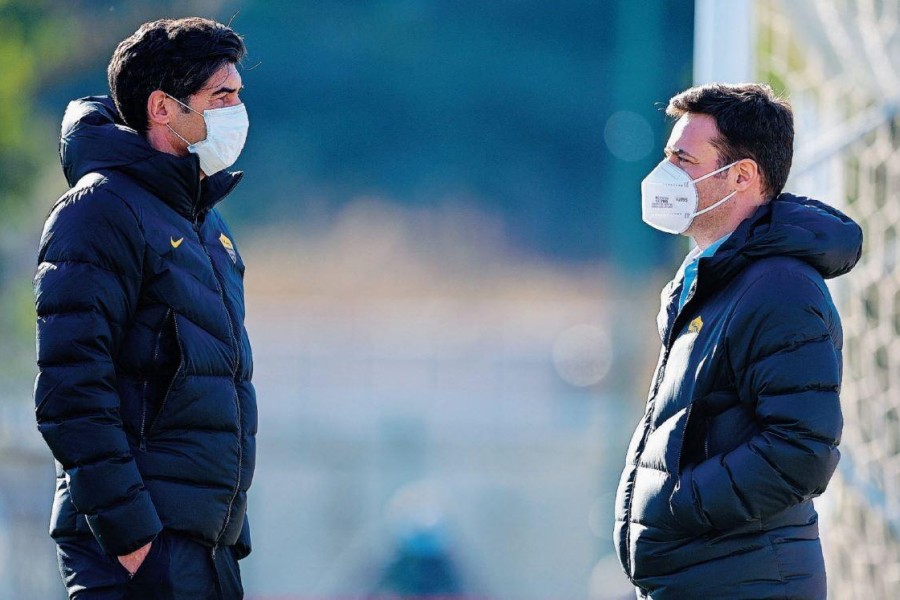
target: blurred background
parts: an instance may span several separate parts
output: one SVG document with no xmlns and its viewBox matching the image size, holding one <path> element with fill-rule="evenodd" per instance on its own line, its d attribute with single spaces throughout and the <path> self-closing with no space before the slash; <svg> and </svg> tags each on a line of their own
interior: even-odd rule
<svg viewBox="0 0 900 600">
<path fill-rule="evenodd" d="M 227 23 L 244 36 L 249 52 L 242 71 L 252 131 L 236 168 L 247 171 L 243 184 L 221 206 L 246 263 L 247 325 L 254 346 L 259 410 L 258 465 L 249 507 L 255 550 L 241 565 L 249 599 L 447 597 L 614 600 L 634 596 L 611 551 L 612 499 L 628 440 L 641 413 L 659 342 L 655 327 L 658 293 L 688 250 L 687 241 L 655 232 L 640 221 L 639 181 L 658 162 L 671 125 L 662 114 L 669 97 L 695 82 L 763 80 L 790 97 L 795 106 L 798 134 L 794 174 L 787 188 L 839 205 L 864 225 L 867 243 L 863 263 L 833 291 L 840 301 L 847 336 L 844 458 L 834 483 L 821 502 L 833 598 L 889 598 L 900 588 L 900 277 L 896 233 L 900 216 L 900 118 L 900 0 L 773 0 L 515 1 L 431 0 L 339 1 L 213 0 L 99 1 L 0 0 L 0 482 L 0 598 L 64 598 L 52 542 L 46 533 L 53 486 L 52 459 L 33 423 L 34 313 L 31 285 L 41 224 L 54 200 L 67 189 L 56 157 L 59 122 L 69 99 L 107 92 L 105 67 L 117 43 L 149 19 L 201 15 Z"/>
</svg>

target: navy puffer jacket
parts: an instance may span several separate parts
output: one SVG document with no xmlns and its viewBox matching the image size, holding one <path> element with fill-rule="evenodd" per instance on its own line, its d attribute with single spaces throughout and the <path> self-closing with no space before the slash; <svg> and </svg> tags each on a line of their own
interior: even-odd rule
<svg viewBox="0 0 900 600">
<path fill-rule="evenodd" d="M 36 417 L 39 429 L 57 461 L 57 483 L 50 528 L 54 538 L 91 533 L 109 554 L 124 555 L 151 541 L 163 527 L 185 534 L 211 547 L 235 545 L 239 557 L 251 551 L 246 515 L 247 493 L 254 471 L 257 418 L 250 347 L 244 325 L 243 263 L 232 235 L 214 206 L 240 182 L 241 173 L 220 173 L 200 181 L 197 156 L 180 158 L 154 150 L 141 135 L 118 123 L 113 103 L 107 97 L 90 97 L 70 103 L 63 120 L 60 151 L 63 169 L 71 188 L 53 207 L 42 233 L 35 282 L 38 374 L 35 386 Z"/>
<path fill-rule="evenodd" d="M 616 499 L 615 543 L 620 561 L 641 595 L 656 600 L 798 598 L 825 598 L 824 568 L 812 498 L 823 493 L 837 464 L 842 420 L 839 402 L 842 362 L 842 332 L 839 318 L 824 280 L 850 271 L 861 256 L 861 228 L 837 210 L 813 200 L 782 194 L 744 221 L 711 257 L 699 259 L 697 279 L 681 312 L 677 308 L 683 280 L 679 275 L 663 290 L 658 325 L 663 344 L 645 413 L 630 443 Z"/>
</svg>

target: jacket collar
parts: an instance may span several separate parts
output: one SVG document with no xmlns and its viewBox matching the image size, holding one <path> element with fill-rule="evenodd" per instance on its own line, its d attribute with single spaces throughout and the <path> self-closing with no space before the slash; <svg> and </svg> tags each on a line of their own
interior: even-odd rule
<svg viewBox="0 0 900 600">
<path fill-rule="evenodd" d="M 738 274 L 755 261 L 772 256 L 790 256 L 810 264 L 826 279 L 840 276 L 852 270 L 860 258 L 862 247 L 862 230 L 853 220 L 837 209 L 814 199 L 783 193 L 771 201 L 761 206 L 749 217 L 742 222 L 712 256 L 699 258 L 695 292 L 685 307 L 698 301 L 727 286 Z M 679 315 L 678 301 L 683 285 L 683 274 L 679 273 L 663 290 L 661 296 L 661 308 L 657 321 L 661 337 L 666 340 Z"/>
<path fill-rule="evenodd" d="M 142 135 L 122 124 L 112 100 L 106 96 L 92 96 L 73 101 L 68 105 L 62 124 L 60 142 L 60 156 L 63 169 L 70 187 L 86 174 L 94 171 L 113 170 L 124 173 L 187 219 L 195 220 L 229 194 L 242 179 L 242 172 L 221 172 L 200 180 L 199 158 L 192 154 L 186 157 L 179 157 L 155 150 Z"/>
</svg>

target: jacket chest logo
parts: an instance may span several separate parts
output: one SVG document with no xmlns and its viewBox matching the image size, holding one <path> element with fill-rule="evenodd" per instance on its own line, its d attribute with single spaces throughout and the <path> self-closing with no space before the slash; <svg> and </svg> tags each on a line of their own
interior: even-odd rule
<svg viewBox="0 0 900 600">
<path fill-rule="evenodd" d="M 219 236 L 219 240 L 223 247 L 225 248 L 234 264 L 237 257 L 232 243 L 230 239 L 223 233 Z"/>
<path fill-rule="evenodd" d="M 694 320 L 690 322 L 688 329 L 688 333 L 699 333 L 703 326 L 703 322 L 701 316 L 697 316 Z"/>
<path fill-rule="evenodd" d="M 172 247 L 177 249 L 181 244 L 182 243 L 184 238 L 183 237 L 176 240 L 175 241 L 174 237 L 170 237 L 170 243 Z"/>
</svg>

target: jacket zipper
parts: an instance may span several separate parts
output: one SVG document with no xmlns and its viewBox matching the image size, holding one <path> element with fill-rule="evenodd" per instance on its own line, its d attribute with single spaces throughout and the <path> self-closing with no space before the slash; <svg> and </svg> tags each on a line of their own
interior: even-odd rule
<svg viewBox="0 0 900 600">
<path fill-rule="evenodd" d="M 145 379 L 143 388 L 142 416 L 140 430 L 140 441 L 139 446 L 141 451 L 146 451 L 146 421 L 148 408 L 146 395 L 149 379 Z M 162 326 L 157 335 L 153 357 L 153 364 L 155 369 L 157 363 L 161 344 L 161 340 L 173 309 L 168 308 L 164 317 Z M 172 387 L 170 381 L 169 389 Z M 168 397 L 168 390 L 165 396 Z"/>
<path fill-rule="evenodd" d="M 684 445 L 686 441 L 683 434 L 682 442 L 679 447 L 679 450 L 676 459 L 675 467 L 676 471 L 672 474 L 677 476 L 680 469 L 681 456 L 682 456 Z M 684 433 L 687 434 L 687 427 L 693 407 L 693 402 L 687 408 L 686 416 L 685 421 L 685 428 Z"/>
<path fill-rule="evenodd" d="M 639 463 L 649 432 L 649 423 L 655 403 L 656 395 L 661 384 L 671 348 L 673 336 L 681 316 L 696 294 L 697 286 L 696 279 L 689 290 L 682 307 L 677 311 L 664 341 L 664 352 L 658 375 L 654 384 L 651 398 L 644 421 L 644 431 L 636 458 L 637 463 Z M 632 510 L 633 499 L 629 499 L 625 515 L 626 537 L 626 549 L 627 577 L 634 583 L 632 576 L 632 567 L 630 555 L 631 535 L 631 523 L 630 519 Z M 679 465 L 684 443 L 683 441 L 679 451 L 676 465 Z M 687 418 L 685 422 L 686 428 L 693 404 L 688 406 Z M 705 447 L 708 455 L 708 435 L 705 440 Z"/>
<path fill-rule="evenodd" d="M 711 418 L 707 416 L 706 421 L 706 425 L 704 435 L 704 459 L 709 459 L 709 444 L 710 430 Z"/>
<path fill-rule="evenodd" d="M 147 397 L 146 397 L 149 380 L 145 378 L 142 389 L 142 413 L 139 437 L 139 449 L 142 451 L 146 451 L 145 429 L 147 412 Z"/>
<path fill-rule="evenodd" d="M 202 235 L 198 215 L 194 222 L 194 229 L 197 234 L 201 246 L 209 261 L 216 283 L 228 324 L 229 332 L 235 353 L 235 357 L 232 367 L 232 384 L 234 392 L 233 396 L 237 415 L 238 441 L 238 465 L 234 489 L 228 504 L 225 518 L 221 530 L 216 539 L 212 548 L 211 555 L 213 560 L 220 541 L 226 530 L 231 517 L 234 502 L 240 489 L 243 456 L 242 431 L 242 415 L 235 382 L 238 373 L 240 362 L 240 347 L 225 297 L 224 287 Z"/>
<path fill-rule="evenodd" d="M 655 381 L 653 385 L 651 396 L 647 406 L 646 414 L 643 420 L 642 426 L 644 430 L 641 441 L 638 447 L 639 451 L 637 453 L 635 467 L 637 469 L 643 450 L 645 444 L 650 432 L 649 425 L 655 405 L 656 395 L 663 379 L 670 349 L 667 342 Z M 632 572 L 633 566 L 631 560 L 630 548 L 631 544 L 631 516 L 634 499 L 630 498 L 626 510 L 625 516 L 626 538 L 625 542 L 626 574 L 629 579 L 634 583 Z M 634 476 L 636 479 L 637 473 L 636 469 Z"/>
<path fill-rule="evenodd" d="M 643 423 L 644 430 L 636 457 L 635 467 L 639 465 L 645 444 L 650 432 L 649 424 L 655 404 L 656 396 L 663 379 L 672 345 L 673 335 L 680 316 L 684 313 L 684 309 L 693 297 L 696 289 L 694 284 L 689 292 L 684 304 L 675 316 L 664 340 L 664 350 L 658 373 L 652 389 L 651 398 L 648 403 L 647 410 Z M 632 572 L 633 567 L 630 554 L 631 538 L 631 516 L 634 499 L 630 497 L 625 515 L 626 539 L 626 574 L 630 581 L 634 583 Z M 680 462 L 681 449 L 679 449 L 678 461 Z M 689 418 L 690 406 L 687 413 Z M 634 476 L 636 479 L 637 471 Z"/>
</svg>

